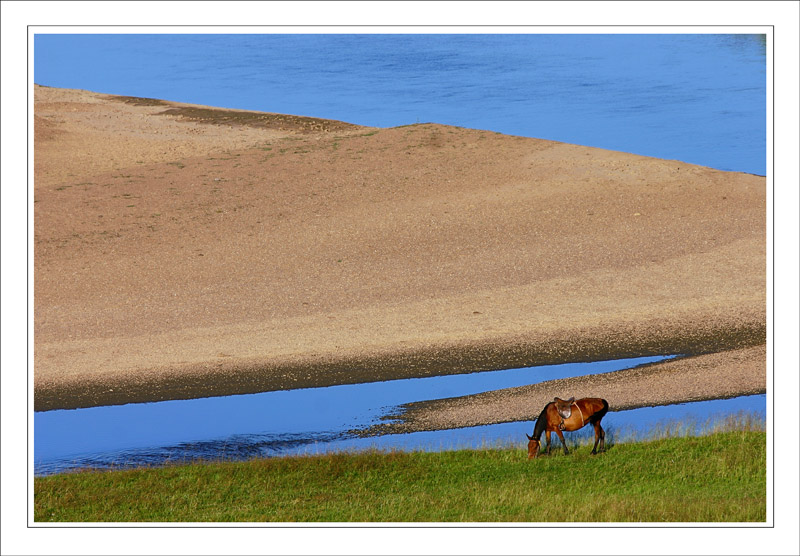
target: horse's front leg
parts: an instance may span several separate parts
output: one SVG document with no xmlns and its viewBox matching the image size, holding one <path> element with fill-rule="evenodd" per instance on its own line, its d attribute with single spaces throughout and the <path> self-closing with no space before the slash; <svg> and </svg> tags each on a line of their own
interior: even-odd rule
<svg viewBox="0 0 800 556">
<path fill-rule="evenodd" d="M 560 429 L 556 429 L 555 433 L 556 432 L 563 445 L 564 453 L 566 455 L 569 453 L 567 447 L 564 436 Z"/>
</svg>

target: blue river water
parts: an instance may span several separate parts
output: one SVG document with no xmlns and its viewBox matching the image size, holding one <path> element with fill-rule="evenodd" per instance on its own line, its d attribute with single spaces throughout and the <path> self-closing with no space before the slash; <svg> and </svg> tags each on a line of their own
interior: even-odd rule
<svg viewBox="0 0 800 556">
<path fill-rule="evenodd" d="M 34 40 L 34 81 L 40 85 L 83 89 L 104 93 L 148 97 L 215 106 L 330 118 L 364 125 L 384 127 L 431 122 L 598 147 L 760 175 L 766 174 L 766 43 L 763 35 L 719 34 L 362 34 L 36 34 Z"/>
<path fill-rule="evenodd" d="M 41 412 L 34 413 L 34 473 L 46 474 L 84 467 L 104 468 L 137 465 L 157 465 L 172 461 L 234 459 L 369 448 L 422 449 L 442 449 L 485 446 L 505 441 L 520 443 L 532 428 L 532 423 L 511 423 L 461 429 L 361 438 L 354 431 L 363 430 L 397 413 L 398 406 L 413 402 L 474 394 L 487 391 L 588 374 L 606 373 L 660 361 L 666 357 L 648 357 L 633 359 L 547 366 L 434 377 L 199 399 Z M 765 396 L 750 397 L 616 412 L 612 411 L 605 421 L 620 429 L 627 427 L 640 431 L 663 419 L 685 419 L 688 405 L 696 415 L 707 416 L 712 412 L 765 411 Z"/>
</svg>

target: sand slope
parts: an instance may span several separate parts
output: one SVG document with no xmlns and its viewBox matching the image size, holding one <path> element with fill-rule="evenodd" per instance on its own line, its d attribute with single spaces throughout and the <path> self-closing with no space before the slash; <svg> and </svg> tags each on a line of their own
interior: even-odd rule
<svg viewBox="0 0 800 556">
<path fill-rule="evenodd" d="M 765 178 L 568 144 L 430 124 L 385 129 L 363 128 L 342 122 L 218 109 L 36 86 L 34 199 L 35 409 L 82 406 L 241 392 L 652 353 L 705 353 L 763 344 L 766 332 L 766 187 Z"/>
</svg>

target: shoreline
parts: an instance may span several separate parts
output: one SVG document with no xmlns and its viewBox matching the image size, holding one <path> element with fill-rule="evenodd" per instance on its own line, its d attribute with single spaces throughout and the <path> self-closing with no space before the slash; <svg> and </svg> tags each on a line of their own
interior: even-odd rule
<svg viewBox="0 0 800 556">
<path fill-rule="evenodd" d="M 103 380 L 85 381 L 80 378 L 48 384 L 42 381 L 37 384 L 34 411 L 40 411 L 248 394 L 279 390 L 325 387 L 339 385 L 548 365 L 674 354 L 685 357 L 734 352 L 747 347 L 765 345 L 766 329 L 760 328 L 734 330 L 728 326 L 721 330 L 682 330 L 685 336 L 669 338 L 637 337 L 634 330 L 627 330 L 625 341 L 620 340 L 619 331 L 604 337 L 598 329 L 571 337 L 565 333 L 563 337 L 539 339 L 535 342 L 516 338 L 476 344 L 426 346 L 385 353 L 369 353 L 337 358 L 317 356 L 269 361 L 243 361 L 203 363 L 146 372 L 112 374 Z M 760 373 L 766 375 L 765 360 Z"/>
<path fill-rule="evenodd" d="M 699 355 L 763 344 L 766 340 L 766 179 L 759 177 L 576 145 L 431 124 L 382 129 L 316 119 L 206 107 L 37 86 L 34 91 L 35 150 L 34 185 L 34 406 L 39 410 L 222 395 L 642 355 Z"/>
<path fill-rule="evenodd" d="M 509 422 L 536 421 L 540 410 L 556 396 L 563 398 L 602 397 L 608 401 L 612 412 L 648 407 L 728 398 L 766 393 L 766 370 L 764 366 L 766 346 L 761 346 L 697 356 L 689 356 L 612 372 L 546 381 L 525 386 L 491 391 L 473 395 L 411 403 L 401 406 L 398 415 L 386 415 L 383 419 L 396 418 L 396 422 L 378 424 L 360 432 L 361 437 L 449 429 Z"/>
</svg>

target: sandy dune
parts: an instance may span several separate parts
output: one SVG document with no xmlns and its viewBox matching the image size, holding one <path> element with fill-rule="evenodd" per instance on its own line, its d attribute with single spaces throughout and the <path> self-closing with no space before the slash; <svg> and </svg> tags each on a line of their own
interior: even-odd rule
<svg viewBox="0 0 800 556">
<path fill-rule="evenodd" d="M 34 185 L 34 385 L 36 410 L 191 397 L 659 353 L 704 354 L 764 345 L 766 336 L 766 179 L 611 151 L 433 124 L 380 129 L 309 118 L 226 110 L 36 86 Z M 763 384 L 766 357 L 751 358 L 751 385 Z"/>
</svg>

